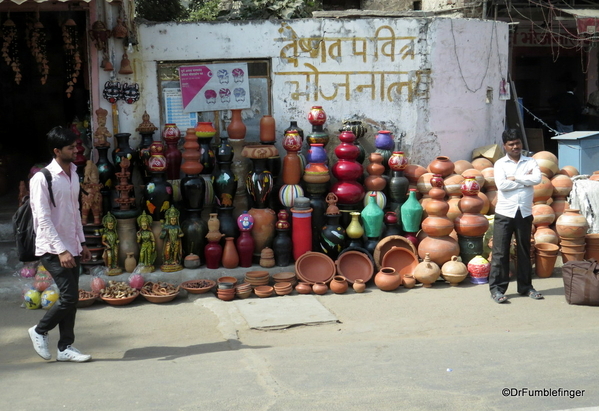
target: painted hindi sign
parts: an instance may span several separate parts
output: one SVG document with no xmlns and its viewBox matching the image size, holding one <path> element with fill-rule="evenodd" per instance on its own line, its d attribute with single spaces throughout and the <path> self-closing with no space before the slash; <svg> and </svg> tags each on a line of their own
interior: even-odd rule
<svg viewBox="0 0 599 411">
<path fill-rule="evenodd" d="M 224 63 L 222 64 L 213 64 L 186 66 L 179 67 L 180 82 L 184 112 L 196 112 L 250 108 L 249 84 L 247 63 Z"/>
</svg>

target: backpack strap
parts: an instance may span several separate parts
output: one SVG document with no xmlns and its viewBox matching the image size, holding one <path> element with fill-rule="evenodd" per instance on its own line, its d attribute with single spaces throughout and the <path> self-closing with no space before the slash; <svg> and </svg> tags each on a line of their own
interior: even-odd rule
<svg viewBox="0 0 599 411">
<path fill-rule="evenodd" d="M 50 171 L 46 168 L 44 167 L 39 171 L 43 173 L 46 178 L 46 179 L 48 186 L 49 195 L 52 203 L 55 208 L 56 206 L 53 194 L 52 185 L 52 177 Z"/>
</svg>

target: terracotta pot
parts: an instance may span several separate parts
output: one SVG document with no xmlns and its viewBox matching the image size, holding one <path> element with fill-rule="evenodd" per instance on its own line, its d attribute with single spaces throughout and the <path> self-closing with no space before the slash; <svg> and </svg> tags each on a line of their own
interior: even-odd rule
<svg viewBox="0 0 599 411">
<path fill-rule="evenodd" d="M 485 193 L 489 202 L 489 211 L 485 214 L 490 215 L 495 214 L 495 208 L 497 205 L 497 190 L 493 189 L 494 190 L 490 190 Z"/>
<path fill-rule="evenodd" d="M 482 172 L 474 168 L 473 168 L 466 170 L 461 174 L 463 178 L 470 177 L 474 177 L 480 187 L 483 187 L 485 182 L 484 175 L 483 177 Z"/>
<path fill-rule="evenodd" d="M 448 196 L 462 196 L 461 190 L 461 186 L 464 180 L 464 176 L 457 174 L 452 174 L 444 179 L 444 188 Z"/>
<path fill-rule="evenodd" d="M 260 141 L 263 143 L 274 143 L 276 140 L 276 126 L 275 119 L 270 115 L 264 115 L 260 120 Z"/>
<path fill-rule="evenodd" d="M 447 216 L 451 221 L 455 221 L 456 218 L 462 215 L 462 213 L 459 207 L 459 204 L 461 200 L 462 199 L 458 196 L 451 196 L 447 201 L 447 203 L 449 207 L 447 212 Z"/>
<path fill-rule="evenodd" d="M 594 181 L 599 181 L 599 171 L 594 171 L 592 175 L 589 178 L 589 180 Z"/>
<path fill-rule="evenodd" d="M 491 268 L 490 264 L 488 260 L 481 256 L 475 256 L 467 265 L 468 271 L 471 277 L 471 282 L 475 284 L 483 284 L 488 283 L 488 278 Z"/>
<path fill-rule="evenodd" d="M 332 291 L 337 294 L 342 294 L 346 292 L 348 288 L 348 283 L 345 278 L 346 277 L 340 276 L 334 276 L 332 281 L 331 281 L 329 285 L 331 290 Z"/>
<path fill-rule="evenodd" d="M 556 220 L 563 214 L 564 210 L 570 208 L 570 204 L 566 201 L 565 197 L 555 197 L 550 205 L 554 212 L 555 216 L 555 220 Z"/>
<path fill-rule="evenodd" d="M 550 181 L 553 187 L 553 191 L 552 196 L 555 197 L 567 197 L 570 193 L 573 187 L 573 183 L 570 177 L 566 175 L 560 174 L 556 174 Z"/>
<path fill-rule="evenodd" d="M 570 254 L 575 253 L 584 253 L 586 249 L 586 244 L 576 245 L 563 245 L 562 243 L 560 250 L 562 253 L 566 253 Z"/>
<path fill-rule="evenodd" d="M 415 279 L 413 274 L 405 274 L 403 277 L 402 282 L 403 286 L 408 289 L 414 288 L 414 287 L 416 284 L 416 279 Z"/>
<path fill-rule="evenodd" d="M 534 237 L 535 243 L 549 243 L 557 245 L 559 242 L 559 238 L 555 231 L 547 226 L 539 226 L 535 232 Z"/>
<path fill-rule="evenodd" d="M 449 282 L 451 286 L 456 286 L 468 276 L 468 270 L 465 264 L 459 261 L 457 256 L 452 256 L 451 260 L 445 263 L 441 268 L 441 275 L 445 280 Z"/>
<path fill-rule="evenodd" d="M 481 213 L 483 209 L 484 205 L 484 200 L 477 195 L 464 195 L 460 200 L 458 204 L 459 209 L 463 213 Z"/>
<path fill-rule="evenodd" d="M 493 166 L 493 162 L 487 158 L 483 157 L 479 157 L 472 160 L 472 168 L 474 168 L 480 171 L 482 171 L 486 168 L 492 168 Z"/>
<path fill-rule="evenodd" d="M 429 216 L 425 218 L 421 225 L 422 229 L 427 235 L 435 237 L 447 236 L 453 231 L 454 227 L 454 223 L 450 219 L 446 217 L 436 216 Z"/>
<path fill-rule="evenodd" d="M 380 290 L 385 291 L 392 291 L 397 289 L 400 285 L 402 281 L 401 276 L 397 273 L 395 269 L 390 267 L 382 267 L 379 272 L 375 276 L 375 284 Z"/>
<path fill-rule="evenodd" d="M 227 127 L 227 132 L 230 139 L 244 139 L 245 137 L 247 128 L 243 122 L 241 114 L 242 110 L 240 109 L 231 109 L 232 116 L 231 121 Z"/>
<path fill-rule="evenodd" d="M 558 166 L 558 160 L 556 156 L 552 153 L 548 151 L 541 151 L 536 153 L 532 156 L 537 162 L 542 173 L 546 175 L 549 178 L 553 177 L 553 175 L 557 173 L 559 169 Z"/>
<path fill-rule="evenodd" d="M 546 278 L 551 277 L 555 264 L 557 258 L 557 254 L 549 255 L 542 253 L 537 253 L 535 257 L 535 272 L 538 277 L 542 278 Z"/>
<path fill-rule="evenodd" d="M 327 293 L 329 288 L 328 287 L 324 282 L 317 282 L 312 286 L 312 290 L 313 290 L 315 294 L 322 295 L 326 294 Z"/>
<path fill-rule="evenodd" d="M 454 220 L 455 228 L 456 232 L 460 235 L 470 237 L 476 237 L 481 236 L 485 234 L 489 226 L 489 222 L 487 218 L 481 214 L 465 213 L 458 217 Z"/>
<path fill-rule="evenodd" d="M 456 174 L 460 174 L 465 170 L 473 168 L 472 163 L 466 160 L 458 160 L 454 162 L 454 173 Z"/>
<path fill-rule="evenodd" d="M 408 179 L 410 183 L 415 185 L 421 175 L 427 172 L 427 169 L 419 165 L 415 164 L 408 164 L 404 170 L 404 176 Z"/>
<path fill-rule="evenodd" d="M 535 242 L 535 248 L 538 254 L 540 251 L 541 253 L 552 254 L 557 255 L 559 248 L 560 247 L 555 244 L 551 243 L 545 243 Z"/>
<path fill-rule="evenodd" d="M 272 209 L 266 208 L 259 209 L 257 208 L 252 208 L 247 212 L 254 218 L 254 225 L 251 234 L 254 240 L 254 256 L 260 256 L 262 250 L 266 247 L 272 247 L 272 243 L 274 238 L 275 233 L 276 215 Z"/>
<path fill-rule="evenodd" d="M 585 260 L 588 260 L 592 258 L 599 261 L 599 247 L 591 246 L 587 246 L 584 257 Z"/>
<path fill-rule="evenodd" d="M 562 168 L 559 172 L 559 174 L 563 174 L 569 176 L 569 177 L 573 177 L 579 175 L 579 171 L 573 166 L 567 165 L 563 167 Z"/>
<path fill-rule="evenodd" d="M 494 175 L 494 169 L 493 167 L 489 167 L 482 170 L 481 169 L 481 174 L 482 174 L 485 180 L 485 182 L 483 188 L 486 190 L 492 189 L 496 189 L 496 187 Z"/>
<path fill-rule="evenodd" d="M 126 257 L 124 263 L 125 270 L 129 273 L 132 273 L 135 269 L 137 265 L 137 263 L 133 253 L 132 252 L 128 252 Z"/>
<path fill-rule="evenodd" d="M 446 262 L 450 260 L 452 255 L 460 255 L 460 248 L 457 241 L 449 236 L 445 236 L 441 237 L 427 237 L 422 240 L 418 246 L 418 254 L 423 260 L 428 253 L 430 258 L 430 259 L 438 265 L 442 265 Z"/>
<path fill-rule="evenodd" d="M 582 261 L 584 258 L 585 252 L 567 253 L 561 252 L 562 257 L 562 261 L 565 265 L 568 261 Z"/>
<path fill-rule="evenodd" d="M 440 174 L 444 177 L 448 176 L 454 172 L 455 166 L 453 162 L 451 161 L 449 157 L 445 156 L 439 156 L 429 164 L 428 167 L 429 172 L 436 174 Z"/>
<path fill-rule="evenodd" d="M 309 251 L 305 253 L 296 260 L 295 264 L 295 268 L 298 278 L 305 282 L 328 282 L 332 279 L 336 272 L 335 264 L 331 258 L 322 253 Z"/>
<path fill-rule="evenodd" d="M 440 267 L 436 263 L 431 260 L 429 253 L 426 253 L 423 261 L 417 265 L 413 274 L 416 280 L 420 281 L 426 288 L 431 287 L 434 282 L 438 279 L 441 273 Z"/>
<path fill-rule="evenodd" d="M 534 193 L 533 201 L 535 204 L 540 203 L 545 203 L 552 195 L 553 191 L 553 187 L 549 178 L 543 175 L 541 183 L 533 187 Z"/>
<path fill-rule="evenodd" d="M 586 244 L 586 241 L 585 237 L 571 238 L 564 238 L 560 236 L 559 237 L 559 244 L 562 245 L 577 245 Z"/>
<path fill-rule="evenodd" d="M 585 241 L 587 245 L 599 245 L 599 234 L 592 234 L 594 233 L 585 235 Z"/>
<path fill-rule="evenodd" d="M 532 206 L 533 222 L 534 226 L 542 226 L 540 225 L 548 226 L 552 224 L 555 220 L 555 214 L 552 207 L 546 204 L 536 204 Z"/>
<path fill-rule="evenodd" d="M 566 209 L 556 222 L 556 230 L 559 236 L 565 238 L 577 238 L 584 237 L 587 233 L 589 226 L 585 217 L 581 215 L 578 209 Z"/>
<path fill-rule="evenodd" d="M 313 290 L 312 291 L 312 286 L 310 283 L 304 282 L 298 282 L 295 288 L 296 291 L 301 294 L 310 294 Z"/>
<path fill-rule="evenodd" d="M 366 286 L 365 282 L 361 279 L 356 279 L 352 287 L 356 293 L 361 293 L 365 291 Z"/>
<path fill-rule="evenodd" d="M 222 260 L 222 264 L 224 268 L 230 269 L 237 268 L 239 264 L 239 255 L 235 246 L 235 237 L 226 237 L 225 240 L 226 240 L 225 245 L 223 249 Z"/>
</svg>

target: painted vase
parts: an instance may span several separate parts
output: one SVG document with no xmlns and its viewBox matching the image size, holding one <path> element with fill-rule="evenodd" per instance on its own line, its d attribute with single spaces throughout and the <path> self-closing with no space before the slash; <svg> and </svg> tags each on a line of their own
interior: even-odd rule
<svg viewBox="0 0 599 411">
<path fill-rule="evenodd" d="M 470 274 L 471 278 L 471 282 L 475 284 L 483 284 L 488 283 L 488 278 L 491 268 L 489 261 L 483 257 L 479 255 L 470 260 L 467 264 L 467 269 Z"/>
<path fill-rule="evenodd" d="M 558 235 L 563 238 L 569 239 L 580 238 L 584 238 L 588 231 L 589 225 L 585 217 L 581 215 L 579 209 L 565 209 L 563 214 L 557 219 L 555 226 Z"/>
<path fill-rule="evenodd" d="M 327 223 L 322 229 L 320 237 L 320 247 L 322 252 L 330 257 L 333 261 L 336 260 L 345 245 L 345 229 L 340 224 L 341 214 L 326 214 Z"/>
<path fill-rule="evenodd" d="M 322 107 L 323 106 L 312 106 L 308 114 L 308 121 L 314 126 L 318 126 L 323 125 L 326 121 L 327 117 L 325 112 Z"/>
</svg>

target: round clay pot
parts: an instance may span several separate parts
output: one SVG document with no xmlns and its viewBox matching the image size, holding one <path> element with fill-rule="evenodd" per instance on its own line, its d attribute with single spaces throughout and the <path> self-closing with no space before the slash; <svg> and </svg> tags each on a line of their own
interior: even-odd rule
<svg viewBox="0 0 599 411">
<path fill-rule="evenodd" d="M 496 189 L 496 187 L 494 175 L 494 169 L 493 167 L 489 167 L 482 170 L 481 171 L 482 174 L 485 180 L 484 186 L 483 186 L 485 190 L 488 190 L 494 188 Z"/>
<path fill-rule="evenodd" d="M 375 276 L 375 284 L 380 290 L 385 291 L 391 291 L 395 290 L 401 285 L 402 279 L 399 273 L 397 273 L 395 269 L 390 267 L 382 267 L 379 272 Z"/>
<path fill-rule="evenodd" d="M 439 265 L 432 261 L 428 252 L 426 254 L 423 262 L 419 263 L 416 267 L 414 271 L 414 277 L 426 287 L 431 287 L 434 282 L 439 278 L 441 272 Z"/>
<path fill-rule="evenodd" d="M 356 293 L 361 293 L 365 291 L 366 286 L 365 282 L 361 279 L 356 279 L 353 284 L 353 288 Z"/>
<path fill-rule="evenodd" d="M 312 286 L 312 285 L 306 282 L 298 282 L 295 288 L 296 291 L 301 294 L 309 294 L 313 291 Z"/>
<path fill-rule="evenodd" d="M 552 196 L 555 197 L 567 197 L 570 193 L 573 187 L 573 183 L 570 177 L 566 175 L 560 174 L 556 174 L 550 181 L 553 187 L 553 191 Z"/>
<path fill-rule="evenodd" d="M 402 282 L 403 286 L 408 289 L 414 288 L 416 284 L 416 280 L 413 274 L 405 274 L 403 277 Z"/>
<path fill-rule="evenodd" d="M 461 186 L 465 178 L 460 174 L 452 174 L 444 179 L 444 188 L 446 192 L 449 196 L 462 196 L 461 190 Z"/>
<path fill-rule="evenodd" d="M 441 265 L 450 260 L 452 255 L 460 255 L 460 248 L 457 241 L 449 236 L 444 236 L 442 237 L 425 237 L 420 243 L 418 247 L 418 254 L 420 258 L 424 259 L 427 253 L 429 255 L 430 259 L 438 265 Z"/>
<path fill-rule="evenodd" d="M 427 169 L 419 165 L 415 164 L 409 164 L 404 170 L 404 176 L 408 179 L 411 184 L 415 185 L 421 175 L 427 172 Z"/>
<path fill-rule="evenodd" d="M 441 275 L 445 280 L 449 282 L 451 286 L 456 286 L 468 276 L 468 270 L 466 265 L 459 261 L 457 256 L 452 256 L 451 260 L 445 263 L 441 268 Z"/>
<path fill-rule="evenodd" d="M 454 221 L 455 225 L 455 229 L 458 234 L 463 236 L 474 237 L 481 236 L 485 234 L 489 226 L 489 221 L 484 215 L 480 214 L 465 213 L 458 217 Z"/>
<path fill-rule="evenodd" d="M 327 293 L 328 289 L 328 286 L 323 282 L 316 282 L 312 287 L 313 292 L 318 295 L 323 295 Z"/>
<path fill-rule="evenodd" d="M 563 174 L 569 176 L 569 177 L 573 177 L 579 175 L 579 171 L 573 166 L 567 165 L 563 167 L 562 168 L 559 172 L 559 174 Z"/>
<path fill-rule="evenodd" d="M 543 226 L 548 226 L 555 221 L 555 214 L 552 207 L 546 204 L 535 204 L 532 208 L 533 220 L 533 224 L 536 226 L 545 225 Z"/>
<path fill-rule="evenodd" d="M 562 215 L 557 220 L 555 226 L 558 236 L 569 239 L 572 238 L 583 238 L 587 233 L 589 226 L 585 217 L 581 215 L 578 209 L 566 209 Z"/>
<path fill-rule="evenodd" d="M 334 276 L 332 281 L 331 281 L 329 285 L 331 290 L 332 291 L 337 294 L 342 294 L 346 292 L 348 288 L 348 284 L 345 277 L 341 276 L 337 275 L 339 276 Z"/>
<path fill-rule="evenodd" d="M 532 156 L 537 162 L 542 173 L 546 175 L 549 179 L 550 178 L 559 171 L 558 164 L 558 160 L 556 156 L 552 153 L 548 151 L 541 151 L 536 153 Z"/>
<path fill-rule="evenodd" d="M 454 172 L 455 166 L 453 162 L 451 161 L 449 157 L 445 156 L 439 156 L 428 165 L 428 169 L 431 173 L 436 174 L 440 174 L 444 177 L 448 176 Z"/>
<path fill-rule="evenodd" d="M 433 178 L 434 174 L 432 173 L 424 173 L 419 177 L 416 185 L 419 192 L 423 195 L 427 196 L 430 190 L 431 190 L 432 186 L 430 182 L 431 178 Z"/>
<path fill-rule="evenodd" d="M 493 163 L 488 159 L 484 157 L 478 157 L 472 161 L 472 168 L 474 168 L 480 171 L 482 171 L 487 168 L 491 168 L 493 167 Z"/>
<path fill-rule="evenodd" d="M 454 162 L 454 173 L 456 174 L 460 174 L 464 171 L 468 169 L 474 168 L 471 162 L 464 160 L 458 160 Z"/>
<path fill-rule="evenodd" d="M 533 200 L 534 203 L 545 203 L 552 195 L 553 191 L 553 187 L 549 178 L 542 174 L 542 181 L 537 185 L 533 186 L 534 191 L 534 195 Z"/>
<path fill-rule="evenodd" d="M 570 208 L 570 204 L 566 201 L 565 197 L 554 197 L 553 201 L 550 206 L 551 206 L 554 212 L 556 221 L 562 214 L 563 214 L 564 210 Z"/>
<path fill-rule="evenodd" d="M 536 244 L 543 243 L 549 243 L 557 245 L 559 242 L 559 238 L 555 231 L 547 226 L 539 226 L 534 234 L 534 239 Z"/>
</svg>

